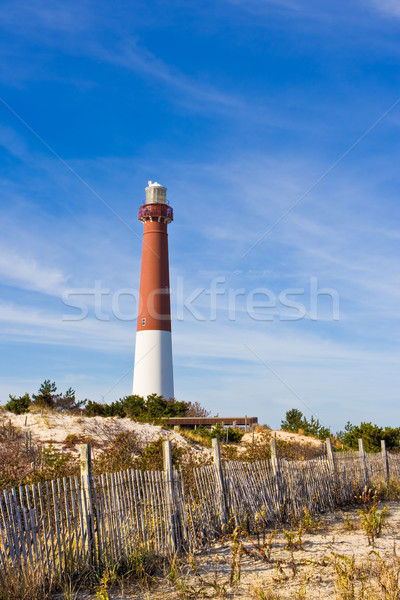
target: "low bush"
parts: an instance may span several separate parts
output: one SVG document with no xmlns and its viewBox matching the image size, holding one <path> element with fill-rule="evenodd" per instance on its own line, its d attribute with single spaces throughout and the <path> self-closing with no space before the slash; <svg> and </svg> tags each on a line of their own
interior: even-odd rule
<svg viewBox="0 0 400 600">
<path fill-rule="evenodd" d="M 380 490 L 378 489 L 374 491 L 365 487 L 362 494 L 355 499 L 363 505 L 363 508 L 357 511 L 360 516 L 361 525 L 368 540 L 368 544 L 374 546 L 375 538 L 380 536 L 383 527 L 385 523 L 388 507 L 384 507 L 380 512 L 378 509 L 380 494 Z"/>
<path fill-rule="evenodd" d="M 200 438 L 209 439 L 217 438 L 224 442 L 231 443 L 239 443 L 243 437 L 244 433 L 237 429 L 231 427 L 225 428 L 222 424 L 218 424 L 211 429 L 207 429 L 207 428 L 203 426 L 199 426 L 196 431 L 196 433 Z"/>
<path fill-rule="evenodd" d="M 379 452 L 381 449 L 381 440 L 385 440 L 386 448 L 390 450 L 400 450 L 400 427 L 393 428 L 388 426 L 384 428 L 369 422 L 363 422 L 358 426 L 353 425 L 349 422 L 346 423 L 345 429 L 337 434 L 338 439 L 346 446 L 354 450 L 358 450 L 358 440 L 363 438 L 364 444 L 364 448 L 366 452 Z"/>
<path fill-rule="evenodd" d="M 110 417 L 128 417 L 134 419 L 139 422 L 148 422 L 158 424 L 169 418 L 186 416 L 189 413 L 205 411 L 199 404 L 194 405 L 190 402 L 178 401 L 173 398 L 167 399 L 160 395 L 152 394 L 145 399 L 143 397 L 136 395 L 127 396 L 109 404 L 104 404 L 92 401 L 88 401 L 85 408 L 85 415 L 91 417 L 95 416 Z"/>
<path fill-rule="evenodd" d="M 32 402 L 28 392 L 22 396 L 17 397 L 10 394 L 9 396 L 10 400 L 6 403 L 5 408 L 10 411 L 17 415 L 27 413 Z"/>
<path fill-rule="evenodd" d="M 179 428 L 178 431 L 180 435 L 181 435 L 190 442 L 194 443 L 199 444 L 204 447 L 211 447 L 211 438 L 207 436 L 206 437 L 201 429 L 199 433 L 199 428 L 195 429 L 183 428 Z"/>
<path fill-rule="evenodd" d="M 135 468 L 135 460 L 140 451 L 136 435 L 132 432 L 123 432 L 116 435 L 113 440 L 109 443 L 101 454 L 99 454 L 94 463 L 95 472 L 100 473 L 113 472 Z"/>
</svg>

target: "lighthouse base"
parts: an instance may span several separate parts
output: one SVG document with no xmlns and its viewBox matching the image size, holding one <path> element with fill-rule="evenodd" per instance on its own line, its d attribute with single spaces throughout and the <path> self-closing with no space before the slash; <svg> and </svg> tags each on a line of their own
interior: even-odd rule
<svg viewBox="0 0 400 600">
<path fill-rule="evenodd" d="M 135 358 L 133 386 L 132 394 L 146 397 L 155 393 L 162 396 L 166 399 L 174 397 L 171 332 L 159 330 L 143 330 L 136 333 Z"/>
</svg>

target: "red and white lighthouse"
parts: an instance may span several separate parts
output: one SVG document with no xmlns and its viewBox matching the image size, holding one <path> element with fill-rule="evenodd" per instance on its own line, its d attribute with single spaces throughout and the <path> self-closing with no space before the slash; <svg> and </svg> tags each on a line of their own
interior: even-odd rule
<svg viewBox="0 0 400 600">
<path fill-rule="evenodd" d="M 173 219 L 173 209 L 167 204 L 166 195 L 167 189 L 158 183 L 149 181 L 146 190 L 146 202 L 139 208 L 139 220 L 144 223 L 138 316 L 137 325 L 133 387 L 133 394 L 145 397 L 153 393 L 162 395 L 167 399 L 174 396 L 172 353 L 168 241 L 167 226 Z"/>
</svg>

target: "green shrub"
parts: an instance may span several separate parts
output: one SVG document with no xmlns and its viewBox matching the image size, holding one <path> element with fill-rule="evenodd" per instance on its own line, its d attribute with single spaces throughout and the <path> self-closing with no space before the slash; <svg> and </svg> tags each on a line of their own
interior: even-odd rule
<svg viewBox="0 0 400 600">
<path fill-rule="evenodd" d="M 141 470 L 163 470 L 163 439 L 159 437 L 159 439 L 150 443 L 138 457 L 134 460 L 134 468 Z M 178 465 L 183 454 L 184 454 L 184 450 L 173 444 L 171 450 L 173 465 Z"/>
<path fill-rule="evenodd" d="M 161 424 L 166 418 L 184 416 L 188 408 L 188 403 L 181 401 L 177 401 L 173 398 L 166 400 L 162 395 L 152 394 L 145 399 L 141 396 L 135 395 L 126 396 L 110 404 L 103 404 L 96 402 L 88 401 L 84 411 L 87 416 L 120 417 L 129 417 L 140 422 L 149 422 Z"/>
<path fill-rule="evenodd" d="M 96 402 L 89 400 L 86 405 L 84 410 L 84 414 L 89 417 L 99 416 L 104 417 L 125 417 L 126 414 L 121 401 L 112 402 L 111 404 L 104 404 Z"/>
<path fill-rule="evenodd" d="M 364 505 L 364 508 L 357 511 L 360 516 L 361 525 L 368 540 L 368 544 L 374 546 L 375 538 L 380 536 L 383 527 L 385 523 L 388 508 L 387 506 L 378 511 L 379 498 L 380 494 L 380 490 L 378 489 L 373 493 L 373 489 L 368 489 L 366 485 L 361 495 L 356 499 Z"/>
<path fill-rule="evenodd" d="M 294 408 L 286 412 L 286 419 L 281 422 L 282 429 L 291 432 L 298 433 L 300 429 L 305 435 L 317 437 L 319 439 L 324 440 L 329 437 L 330 437 L 331 433 L 329 428 L 325 427 L 316 419 L 312 416 L 309 422 L 300 410 Z"/>
<path fill-rule="evenodd" d="M 31 399 L 28 393 L 27 393 L 22 396 L 17 397 L 10 394 L 9 397 L 10 399 L 5 406 L 7 410 L 8 410 L 16 414 L 22 414 L 28 412 L 29 408 L 32 403 Z"/>
<path fill-rule="evenodd" d="M 210 430 L 203 426 L 199 426 L 196 430 L 196 434 L 206 439 L 211 439 L 216 438 L 232 443 L 236 443 L 240 442 L 244 434 L 239 430 L 231 427 L 225 428 L 222 424 L 218 424 Z"/>
<path fill-rule="evenodd" d="M 358 426 L 353 425 L 347 421 L 344 432 L 340 432 L 336 435 L 344 445 L 358 451 L 358 440 L 363 438 L 364 444 L 364 448 L 366 452 L 379 452 L 381 449 L 381 440 L 385 440 L 387 449 L 399 449 L 400 445 L 400 427 L 394 428 L 388 426 L 383 428 L 370 422 L 363 422 Z"/>
<path fill-rule="evenodd" d="M 103 452 L 98 457 L 95 462 L 95 473 L 115 472 L 128 469 L 151 470 L 163 470 L 163 439 L 160 438 L 150 443 L 143 449 L 138 443 L 135 433 L 131 432 L 124 432 L 117 435 Z M 174 465 L 180 464 L 180 461 L 184 454 L 184 450 L 175 445 L 172 445 L 172 460 Z"/>
<path fill-rule="evenodd" d="M 115 437 L 100 456 L 96 462 L 96 471 L 100 473 L 109 472 L 115 472 L 134 468 L 136 456 L 140 452 L 136 435 L 132 432 L 126 431 L 115 436 Z"/>
<path fill-rule="evenodd" d="M 47 445 L 49 446 L 42 446 L 40 450 L 41 479 L 46 480 L 54 479 L 65 476 L 68 472 L 67 466 L 72 460 L 71 454 L 67 453 L 60 454 L 52 444 Z"/>
</svg>

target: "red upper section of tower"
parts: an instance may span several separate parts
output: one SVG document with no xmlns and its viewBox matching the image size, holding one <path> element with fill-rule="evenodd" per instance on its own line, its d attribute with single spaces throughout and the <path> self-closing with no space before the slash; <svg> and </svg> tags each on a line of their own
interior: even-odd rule
<svg viewBox="0 0 400 600">
<path fill-rule="evenodd" d="M 151 203 L 142 205 L 139 210 L 139 215 L 138 219 L 143 222 L 148 220 L 169 223 L 173 221 L 173 210 L 171 206 L 161 203 Z"/>
<path fill-rule="evenodd" d="M 150 202 L 141 206 L 139 210 L 139 219 L 144 225 L 141 272 L 137 331 L 156 330 L 171 331 L 169 275 L 168 246 L 168 236 L 167 231 L 168 225 L 173 219 L 173 209 L 164 202 Z"/>
</svg>

